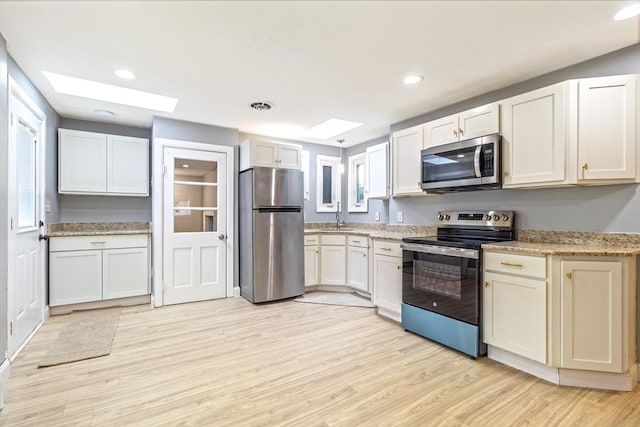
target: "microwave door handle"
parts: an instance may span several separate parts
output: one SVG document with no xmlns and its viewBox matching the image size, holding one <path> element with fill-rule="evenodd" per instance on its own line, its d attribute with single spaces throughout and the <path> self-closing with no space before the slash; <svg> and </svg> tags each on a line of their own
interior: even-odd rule
<svg viewBox="0 0 640 427">
<path fill-rule="evenodd" d="M 480 161 L 480 155 L 482 150 L 482 146 L 477 146 L 475 150 L 474 157 L 474 168 L 475 174 L 477 178 L 481 178 Z"/>
</svg>

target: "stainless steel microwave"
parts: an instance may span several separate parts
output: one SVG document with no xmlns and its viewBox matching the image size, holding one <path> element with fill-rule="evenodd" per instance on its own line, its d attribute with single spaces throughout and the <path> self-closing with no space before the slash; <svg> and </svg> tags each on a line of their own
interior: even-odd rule
<svg viewBox="0 0 640 427">
<path fill-rule="evenodd" d="M 494 189 L 501 187 L 501 138 L 498 133 L 485 136 L 428 148 L 421 151 L 422 173 L 422 189 L 428 193 L 443 193 L 459 191 Z"/>
</svg>

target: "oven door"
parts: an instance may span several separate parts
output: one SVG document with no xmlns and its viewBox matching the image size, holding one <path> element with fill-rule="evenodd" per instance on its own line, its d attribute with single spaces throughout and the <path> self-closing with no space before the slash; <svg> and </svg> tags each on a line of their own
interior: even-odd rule
<svg viewBox="0 0 640 427">
<path fill-rule="evenodd" d="M 403 244 L 403 278 L 402 299 L 404 303 L 476 325 L 479 325 L 480 259 L 478 250 L 416 244 Z"/>
</svg>

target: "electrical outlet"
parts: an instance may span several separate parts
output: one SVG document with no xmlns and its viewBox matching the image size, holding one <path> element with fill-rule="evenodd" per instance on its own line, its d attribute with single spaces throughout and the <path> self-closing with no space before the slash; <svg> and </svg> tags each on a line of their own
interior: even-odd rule
<svg viewBox="0 0 640 427">
<path fill-rule="evenodd" d="M 45 200 L 45 213 L 51 213 L 51 205 L 50 200 Z"/>
<path fill-rule="evenodd" d="M 380 213 L 381 212 L 377 211 L 375 213 L 375 221 L 380 221 Z"/>
<path fill-rule="evenodd" d="M 403 213 L 402 211 L 398 211 L 397 214 L 397 221 L 398 223 L 402 223 L 404 218 L 403 217 Z"/>
</svg>

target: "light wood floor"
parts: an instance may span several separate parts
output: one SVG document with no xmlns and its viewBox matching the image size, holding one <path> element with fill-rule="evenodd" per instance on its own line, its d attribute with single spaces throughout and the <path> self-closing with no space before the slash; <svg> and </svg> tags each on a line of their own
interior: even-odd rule
<svg viewBox="0 0 640 427">
<path fill-rule="evenodd" d="M 67 319 L 66 315 L 50 318 L 15 361 L 5 392 L 5 407 L 0 413 L 0 426 L 126 426 L 280 426 L 498 426 L 507 425 L 562 426 L 640 426 L 640 389 L 630 393 L 608 392 L 556 386 L 483 358 L 476 361 L 402 330 L 398 325 L 376 316 L 373 309 L 296 303 L 292 301 L 256 306 L 238 298 L 153 309 L 140 307 L 123 308 L 111 356 L 40 369 L 36 365 Z"/>
</svg>

